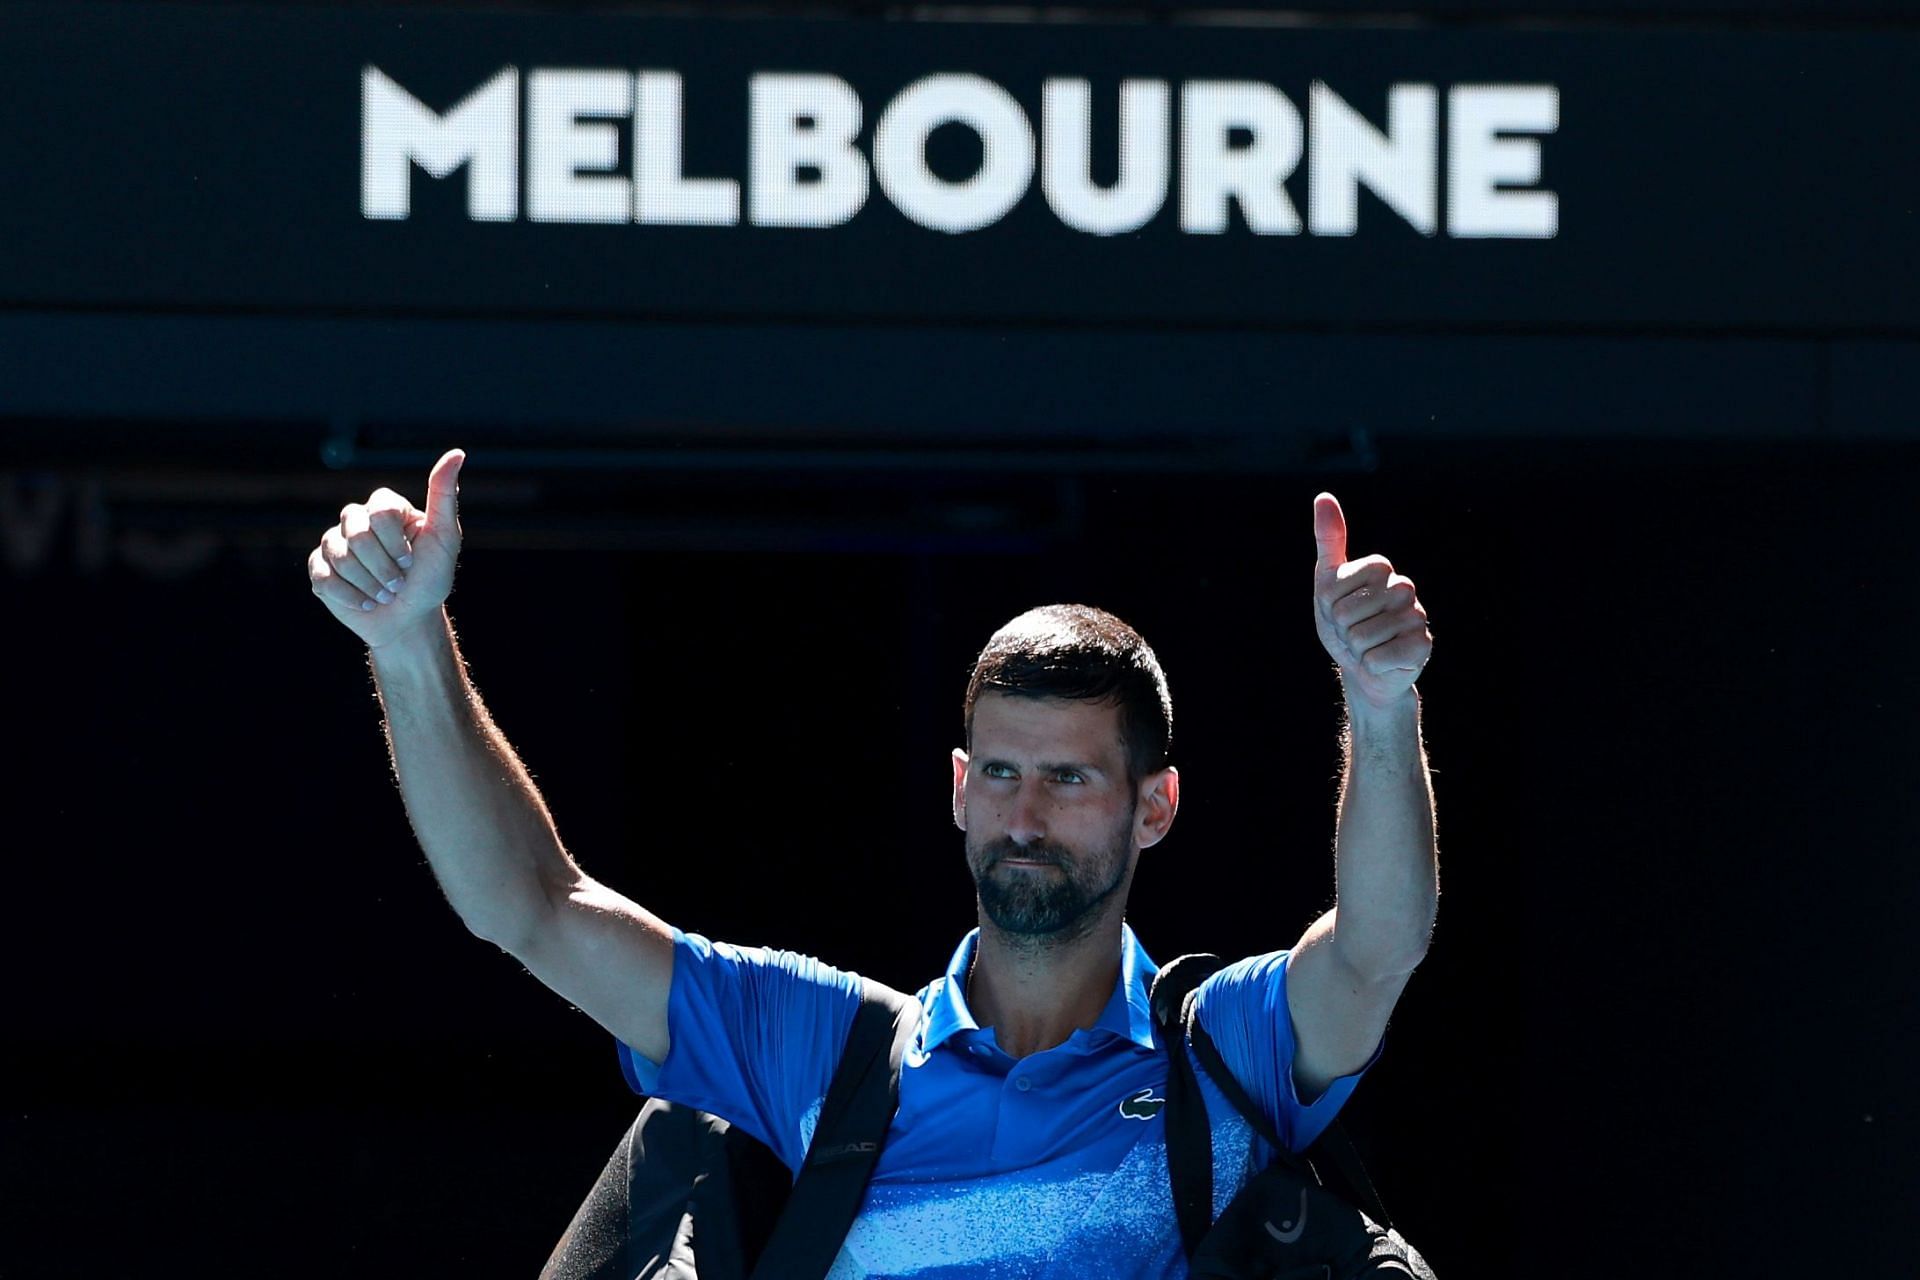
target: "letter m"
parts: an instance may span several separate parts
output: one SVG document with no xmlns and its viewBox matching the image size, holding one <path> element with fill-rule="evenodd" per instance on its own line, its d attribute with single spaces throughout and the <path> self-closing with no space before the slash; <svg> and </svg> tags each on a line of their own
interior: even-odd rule
<svg viewBox="0 0 1920 1280">
<path fill-rule="evenodd" d="M 463 166 L 469 166 L 467 189 L 468 216 L 475 221 L 514 221 L 518 211 L 518 69 L 507 66 L 442 116 L 431 110 L 373 65 L 362 69 L 361 209 L 365 219 L 407 219 L 410 209 L 411 164 L 416 163 L 435 179 L 444 179 Z"/>
</svg>

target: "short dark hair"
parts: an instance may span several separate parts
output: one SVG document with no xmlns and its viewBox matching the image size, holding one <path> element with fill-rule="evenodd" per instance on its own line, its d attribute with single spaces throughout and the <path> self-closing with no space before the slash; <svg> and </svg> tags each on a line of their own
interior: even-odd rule
<svg viewBox="0 0 1920 1280">
<path fill-rule="evenodd" d="M 969 748 L 976 701 L 984 691 L 1020 697 L 1106 702 L 1118 706 L 1130 778 L 1134 781 L 1167 766 L 1171 742 L 1172 708 L 1167 682 L 1156 656 L 1139 633 L 1116 616 L 1089 605 L 1057 604 L 1035 608 L 1017 616 L 994 633 L 976 659 L 966 691 L 963 711 Z"/>
</svg>

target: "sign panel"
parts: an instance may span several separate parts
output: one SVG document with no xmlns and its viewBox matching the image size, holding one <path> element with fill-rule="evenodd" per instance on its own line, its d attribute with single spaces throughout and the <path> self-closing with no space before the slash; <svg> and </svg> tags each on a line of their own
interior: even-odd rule
<svg viewBox="0 0 1920 1280">
<path fill-rule="evenodd" d="M 13 100 L 0 141 L 0 238 L 0 304 L 801 320 L 1404 330 L 1909 330 L 1920 324 L 1920 169 L 1908 97 L 1920 34 L 1458 30 L 713 19 L 395 9 L 236 9 L 67 4 L 0 11 L 0 60 Z"/>
</svg>

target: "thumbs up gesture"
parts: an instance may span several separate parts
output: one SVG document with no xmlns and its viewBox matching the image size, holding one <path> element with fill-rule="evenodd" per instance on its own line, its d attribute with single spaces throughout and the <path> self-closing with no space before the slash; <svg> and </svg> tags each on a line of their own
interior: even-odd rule
<svg viewBox="0 0 1920 1280">
<path fill-rule="evenodd" d="M 415 508 L 407 498 L 388 488 L 377 489 L 365 502 L 343 506 L 338 524 L 326 530 L 307 561 L 313 592 L 339 621 L 376 649 L 411 630 L 436 613 L 451 591 L 461 536 L 457 513 L 459 472 L 466 456 L 457 448 L 444 454 L 430 471 L 426 511 Z"/>
<path fill-rule="evenodd" d="M 1375 555 L 1348 561 L 1346 523 L 1338 500 L 1328 492 L 1315 497 L 1314 528 L 1318 554 L 1314 572 L 1314 611 L 1318 636 L 1337 664 L 1350 703 L 1356 699 L 1375 709 L 1385 709 L 1406 697 L 1431 655 L 1432 643 L 1426 611 L 1417 598 L 1412 580 L 1396 573 L 1386 557 Z"/>
</svg>

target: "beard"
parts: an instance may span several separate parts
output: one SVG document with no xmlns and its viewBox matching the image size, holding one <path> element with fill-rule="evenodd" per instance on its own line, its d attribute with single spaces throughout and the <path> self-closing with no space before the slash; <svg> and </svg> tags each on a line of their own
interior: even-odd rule
<svg viewBox="0 0 1920 1280">
<path fill-rule="evenodd" d="M 1102 848 L 1083 854 L 1046 840 L 1022 846 L 1005 837 L 978 845 L 969 837 L 966 851 L 984 916 L 1003 933 L 1038 943 L 1068 942 L 1089 932 L 1100 917 L 1102 907 L 1123 887 L 1128 878 L 1132 813 Z M 1054 868 L 999 868 L 1000 862 L 1010 858 L 1042 862 Z"/>
</svg>

